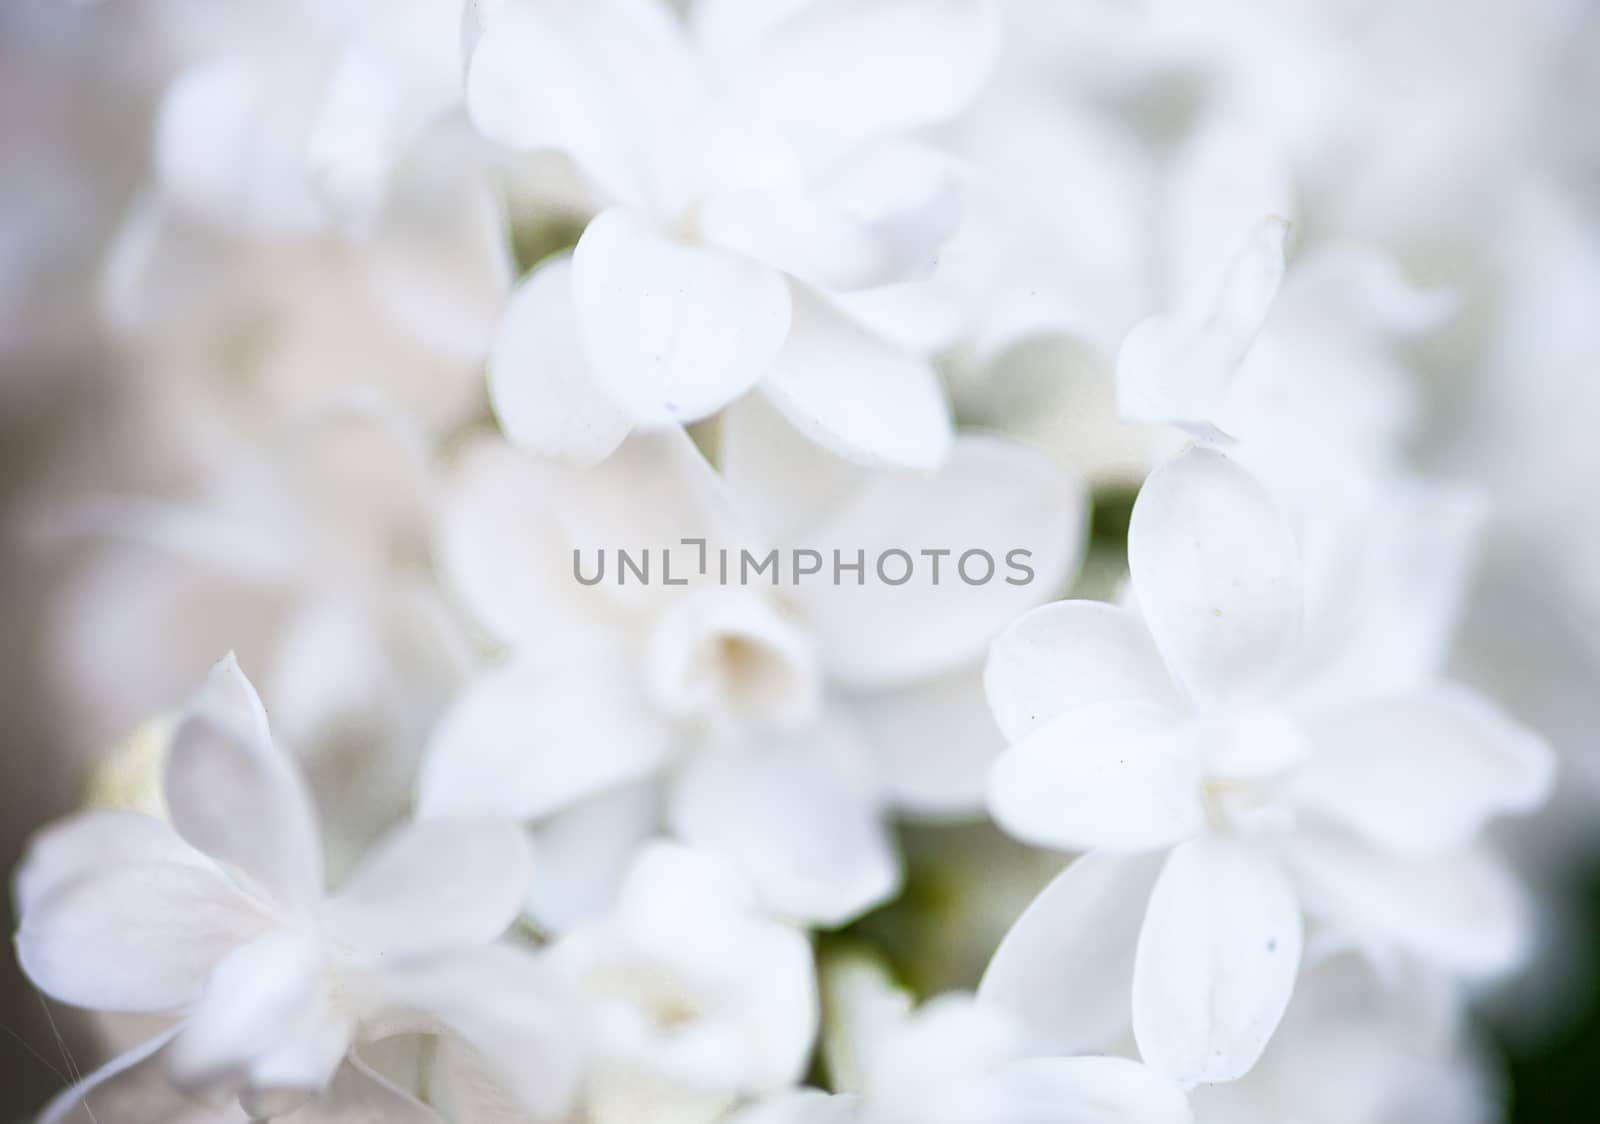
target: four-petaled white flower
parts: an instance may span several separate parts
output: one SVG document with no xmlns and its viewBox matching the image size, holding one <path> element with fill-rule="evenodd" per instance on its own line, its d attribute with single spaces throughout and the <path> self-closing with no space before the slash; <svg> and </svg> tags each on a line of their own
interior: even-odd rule
<svg viewBox="0 0 1600 1124">
<path fill-rule="evenodd" d="M 836 962 L 827 976 L 831 1028 L 823 1041 L 834 1095 L 812 1090 L 792 1091 L 739 1114 L 733 1124 L 1019 1124 L 1190 1124 L 1194 1117 L 1182 1088 L 1132 1059 L 1107 1056 L 1053 1057 L 1028 1054 L 1022 1031 L 1008 1011 L 963 993 L 945 993 L 914 1009 L 910 994 L 894 987 L 874 964 Z"/>
<path fill-rule="evenodd" d="M 630 868 L 611 914 L 565 933 L 550 951 L 551 962 L 584 1001 L 571 1032 L 583 1041 L 586 1059 L 581 1108 L 585 1124 L 628 1124 L 645 1119 L 671 1124 L 716 1124 L 737 1102 L 785 1089 L 801 1077 L 817 1030 L 818 1002 L 810 942 L 803 931 L 766 915 L 731 863 L 677 844 L 658 842 L 644 846 Z"/>
<path fill-rule="evenodd" d="M 989 64 L 992 15 L 989 0 L 810 0 L 792 3 L 704 0 L 682 21 L 663 0 L 508 0 L 489 9 L 472 53 L 467 78 L 467 109 L 482 134 L 512 149 L 563 152 L 587 178 L 599 209 L 572 252 L 540 265 L 514 295 L 502 322 L 489 374 L 500 420 L 514 440 L 579 462 L 603 460 L 634 427 L 657 428 L 704 419 L 757 386 L 798 428 L 844 455 L 870 462 L 933 468 L 950 448 L 950 422 L 935 369 L 851 316 L 848 297 L 924 275 L 958 221 L 958 198 L 942 161 L 896 137 L 950 115 L 974 94 Z"/>
<path fill-rule="evenodd" d="M 369 1069 L 356 1052 L 362 1043 L 398 1034 L 438 1033 L 483 1062 L 538 1120 L 559 1117 L 572 1087 L 574 1057 L 560 1030 L 567 1016 L 559 982 L 534 956 L 496 943 L 517 915 L 531 870 L 527 843 L 515 825 L 491 820 L 440 820 L 403 829 L 384 842 L 333 895 L 324 895 L 316 812 L 295 766 L 275 747 L 255 691 L 231 657 L 219 664 L 172 736 L 163 791 L 171 825 L 132 812 L 94 810 L 41 833 L 17 876 L 19 959 L 33 984 L 63 1003 L 106 1012 L 139 1012 L 172 1017 L 173 1026 L 63 1093 L 41 1117 L 45 1124 L 231 1122 L 266 1116 L 306 1124 L 347 1120 L 436 1122 L 435 1113 Z"/>
<path fill-rule="evenodd" d="M 1058 591 L 1076 564 L 1083 536 L 1083 503 L 1072 482 L 1031 451 L 983 436 L 962 437 L 940 472 L 860 471 L 815 447 L 754 400 L 723 417 L 720 476 L 680 430 L 636 437 L 601 467 L 572 470 L 497 442 L 470 449 L 446 507 L 442 560 L 448 579 L 485 628 L 511 648 L 511 659 L 471 683 L 437 727 L 422 770 L 419 803 L 423 816 L 489 810 L 537 825 L 544 868 L 529 905 L 532 917 L 553 928 L 601 908 L 630 850 L 664 823 L 678 838 L 732 857 L 774 910 L 818 924 L 840 925 L 895 892 L 900 870 L 887 819 L 894 810 L 943 816 L 981 811 L 984 772 L 1001 746 L 982 699 L 981 666 L 986 645 L 1007 621 Z M 615 552 L 654 556 L 651 584 L 626 576 Z M 612 562 L 599 584 L 578 583 L 574 555 L 590 577 L 603 550 Z M 1016 550 L 1030 551 L 1031 582 L 1004 567 Z M 763 574 L 742 573 L 744 549 L 756 560 L 777 555 Z M 795 558 L 813 549 L 817 573 L 797 578 Z M 886 586 L 875 569 L 889 549 L 887 575 L 904 584 Z M 857 569 L 834 573 L 835 556 Z"/>
<path fill-rule="evenodd" d="M 1515 963 L 1526 940 L 1515 885 L 1474 839 L 1489 816 L 1537 807 L 1551 784 L 1549 747 L 1470 691 L 1434 679 L 1408 655 L 1431 644 L 1413 633 L 1405 603 L 1382 602 L 1389 630 L 1349 626 L 1347 639 L 1375 645 L 1358 652 L 1320 650 L 1321 629 L 1303 627 L 1305 594 L 1322 588 L 1305 573 L 1293 533 L 1256 480 L 1218 452 L 1194 447 L 1153 472 L 1137 500 L 1128 539 L 1135 610 L 1080 600 L 1047 605 L 1022 617 L 995 642 L 986 675 L 989 702 L 1011 745 L 990 775 L 989 806 L 1000 826 L 1024 840 L 1065 850 L 1090 850 L 1045 891 L 1011 931 L 988 971 L 982 992 L 1030 1014 L 1038 1032 L 1057 1049 L 1084 1049 L 1115 1039 L 1127 1024 L 1130 986 L 1133 1030 L 1145 1060 L 1186 1082 L 1231 1081 L 1250 1069 L 1273 1032 L 1292 994 L 1302 947 L 1302 911 L 1344 938 L 1430 957 L 1459 972 L 1493 972 Z M 1433 577 L 1425 555 L 1387 561 Z M 1335 595 L 1317 607 L 1336 619 L 1352 609 Z"/>
</svg>

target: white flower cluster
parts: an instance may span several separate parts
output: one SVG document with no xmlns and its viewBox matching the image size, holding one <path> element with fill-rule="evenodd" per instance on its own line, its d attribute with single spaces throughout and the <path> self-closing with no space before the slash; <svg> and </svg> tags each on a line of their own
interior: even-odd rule
<svg viewBox="0 0 1600 1124">
<path fill-rule="evenodd" d="M 1534 956 L 1539 912 L 1491 822 L 1541 812 L 1573 730 L 1517 687 L 1546 659 L 1561 702 L 1596 698 L 1591 665 L 1478 620 L 1530 557 L 1552 574 L 1544 598 L 1599 616 L 1590 422 L 1600 422 L 1600 217 L 1584 211 L 1585 159 L 1543 115 L 1588 95 L 1556 65 L 1578 7 L 1559 0 L 1124 3 L 1096 0 L 120 0 L 130 50 L 160 85 L 144 178 L 106 247 L 98 288 L 111 412 L 96 450 L 41 478 L 24 522 L 34 548 L 61 560 L 45 653 L 70 741 L 103 747 L 89 807 L 38 833 L 16 874 L 21 968 L 47 997 L 94 1012 L 118 1056 L 55 1098 L 42 1124 L 1481 1124 L 1500 1111 L 1467 1002 Z"/>
</svg>

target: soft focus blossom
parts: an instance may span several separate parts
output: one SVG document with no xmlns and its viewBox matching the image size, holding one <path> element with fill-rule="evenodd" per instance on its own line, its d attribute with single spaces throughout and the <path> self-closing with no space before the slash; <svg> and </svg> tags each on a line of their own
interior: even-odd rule
<svg viewBox="0 0 1600 1124">
<path fill-rule="evenodd" d="M 595 214 L 570 256 L 551 259 L 532 273 L 507 306 L 491 366 L 491 383 L 507 433 L 536 448 L 582 462 L 601 460 L 636 426 L 650 428 L 707 417 L 756 386 L 797 427 L 841 454 L 872 462 L 933 468 L 949 448 L 949 421 L 934 368 L 855 321 L 831 297 L 908 280 L 927 270 L 959 218 L 955 183 L 938 158 L 898 141 L 906 130 L 948 117 L 973 95 L 988 66 L 990 17 L 986 0 L 757 3 L 709 0 L 683 21 L 660 0 L 622 0 L 583 6 L 581 14 L 549 0 L 514 0 L 492 6 L 472 50 L 467 79 L 468 112 L 485 136 L 515 150 L 557 150 L 573 160 L 593 191 Z"/>
<path fill-rule="evenodd" d="M 0 1011 L 0 1117 L 84 1124 L 1464 1124 L 1548 1117 L 1574 1067 L 1516 1063 L 1583 1006 L 1600 716 L 1594 428 L 1600 422 L 1595 17 L 1581 0 L 1151 0 L 142 0 L 35 2 L 0 13 L 0 617 L 8 639 L 0 699 L 12 740 L 1 824 L 23 849 L 14 888 L 21 1009 Z"/>
<path fill-rule="evenodd" d="M 323 893 L 319 833 L 303 779 L 273 745 L 260 700 L 231 657 L 218 665 L 172 737 L 164 794 L 171 826 L 132 812 L 89 811 L 40 835 L 18 875 L 18 955 L 33 984 L 63 1002 L 94 1009 L 171 1015 L 172 1028 L 86 1078 L 54 1103 L 43 1119 L 57 1121 L 281 1118 L 302 1121 L 370 1118 L 432 1120 L 433 1114 L 371 1071 L 352 1050 L 359 1042 L 388 1034 L 440 1030 L 485 1053 L 504 1079 L 545 1116 L 560 1111 L 571 1060 L 555 1031 L 561 1016 L 559 990 L 527 956 L 493 945 L 517 914 L 529 873 L 528 848 L 514 826 L 494 821 L 437 821 L 392 835 L 331 897 Z M 500 1021 L 510 994 L 517 995 L 519 1035 Z M 197 1108 L 190 1096 L 221 1107 Z M 235 1098 L 243 1117 L 225 1107 Z"/>
<path fill-rule="evenodd" d="M 1128 535 L 1134 608 L 1071 600 L 1034 610 L 997 639 L 985 677 L 990 701 L 1011 745 L 990 776 L 989 804 L 1001 827 L 1033 842 L 1066 850 L 1091 850 L 1046 890 L 1012 931 L 986 978 L 985 994 L 1027 1005 L 1051 1040 L 1106 1034 L 1099 1015 L 1121 1016 L 1125 999 L 1085 1005 L 1083 987 L 1130 994 L 1132 1026 L 1145 1060 L 1187 1082 L 1231 1080 L 1250 1070 L 1283 1014 L 1297 979 L 1306 914 L 1348 939 L 1398 947 L 1471 974 L 1513 967 L 1527 943 L 1520 901 L 1506 872 L 1475 840 L 1488 817 L 1535 808 L 1548 793 L 1553 765 L 1547 745 L 1472 692 L 1441 681 L 1404 682 L 1339 673 L 1338 652 L 1319 652 L 1303 606 L 1307 580 L 1292 531 L 1255 480 L 1216 451 L 1196 448 L 1155 470 L 1140 494 Z M 1136 928 L 1137 945 L 1106 941 L 1112 925 Z"/>
<path fill-rule="evenodd" d="M 446 573 L 466 603 L 512 654 L 469 686 L 436 730 L 420 780 L 423 815 L 488 810 L 534 823 L 558 876 L 534 886 L 530 915 L 556 927 L 601 905 L 629 849 L 663 822 L 682 839 L 726 854 L 745 871 L 771 906 L 789 916 L 836 926 L 893 894 L 900 875 L 886 820 L 895 808 L 928 814 L 973 814 L 981 805 L 985 769 L 1000 746 L 983 711 L 979 669 L 985 646 L 1006 620 L 1058 590 L 1076 562 L 1082 534 L 1081 502 L 1072 484 L 1034 453 L 993 439 L 964 435 L 939 473 L 861 472 L 797 436 L 759 402 L 724 417 L 721 477 L 679 432 L 635 437 L 604 465 L 590 470 L 559 469 L 498 442 L 472 447 L 459 468 L 442 535 Z M 618 551 L 656 551 L 654 585 L 627 578 Z M 988 553 L 989 573 L 974 559 L 964 580 L 947 542 Z M 876 571 L 884 550 L 907 552 L 912 581 L 889 559 L 891 587 Z M 1018 549 L 1030 552 L 1031 582 L 997 568 Z M 752 576 L 744 560 L 776 552 L 773 567 Z M 796 575 L 798 551 L 815 555 L 816 575 Z M 505 537 L 506 511 L 517 511 L 518 537 Z M 594 567 L 607 551 L 612 568 L 593 584 Z"/>
</svg>

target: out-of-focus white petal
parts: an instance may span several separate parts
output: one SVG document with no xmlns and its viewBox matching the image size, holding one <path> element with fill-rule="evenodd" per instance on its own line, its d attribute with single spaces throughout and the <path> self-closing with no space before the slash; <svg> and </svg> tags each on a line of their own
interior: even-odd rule
<svg viewBox="0 0 1600 1124">
<path fill-rule="evenodd" d="M 1165 185 L 1167 295 L 1183 318 L 1202 322 L 1210 313 L 1218 291 L 1219 276 L 1229 269 L 1229 262 L 1248 238 L 1263 233 L 1263 215 L 1291 222 L 1297 215 L 1293 169 L 1267 136 L 1237 120 L 1213 114 L 1192 131 L 1179 149 Z M 1261 263 L 1282 274 L 1281 251 L 1275 268 L 1268 259 Z M 1271 300 L 1270 292 L 1259 291 L 1264 299 Z"/>
<path fill-rule="evenodd" d="M 1085 502 L 1077 483 L 1039 453 L 1001 439 L 975 435 L 958 438 L 945 464 L 934 473 L 886 472 L 874 477 L 803 544 L 820 552 L 824 574 L 840 579 L 799 586 L 793 593 L 816 633 L 823 663 L 837 679 L 859 687 L 903 683 L 972 663 L 1009 619 L 1059 591 L 1077 567 L 1085 536 Z M 836 555 L 853 564 L 859 551 L 865 553 L 860 585 L 853 574 L 832 573 Z"/>
<path fill-rule="evenodd" d="M 742 1093 L 759 1097 L 789 1087 L 799 1079 L 817 1033 L 818 1007 L 810 942 L 802 931 L 775 920 L 762 910 L 732 860 L 679 845 L 659 843 L 644 848 L 629 871 L 615 910 L 598 924 L 577 928 L 555 945 L 551 955 L 576 984 L 611 1012 L 598 1037 L 590 1109 L 598 1119 L 622 1121 L 693 1106 L 720 1114 Z"/>
<path fill-rule="evenodd" d="M 386 957 L 401 957 L 490 942 L 501 935 L 518 916 L 526 897 L 533 864 L 526 834 L 512 821 L 489 819 L 439 819 L 413 824 L 394 832 L 367 857 L 324 908 L 326 923 L 339 939 L 357 950 L 372 950 Z"/>
<path fill-rule="evenodd" d="M 1018 1060 L 1001 1067 L 984 1084 L 987 1124 L 1142 1124 L 1190 1124 L 1194 1117 L 1183 1088 L 1153 1069 L 1132 1060 L 1116 1057 L 1052 1057 Z"/>
<path fill-rule="evenodd" d="M 353 1017 L 334 1008 L 322 953 L 310 935 L 286 931 L 274 933 L 234 950 L 219 962 L 207 981 L 205 994 L 190 1013 L 169 1051 L 167 1065 L 175 1083 L 196 1093 L 218 1086 L 247 1087 L 251 1095 L 273 1099 L 302 1100 L 326 1087 L 348 1049 L 356 1028 Z"/>
<path fill-rule="evenodd" d="M 364 51 L 355 50 L 344 53 L 333 65 L 322 100 L 306 138 L 307 175 L 316 195 L 332 215 L 360 230 L 381 204 L 399 151 L 414 126 L 404 119 L 403 93 L 374 57 Z"/>
<path fill-rule="evenodd" d="M 939 248 L 953 235 L 961 217 L 956 183 L 939 162 L 917 149 L 880 149 L 824 183 L 808 188 L 755 188 L 718 193 L 703 201 L 697 212 L 698 229 L 707 241 L 760 260 L 819 289 L 844 291 L 866 289 L 910 280 L 929 273 Z"/>
<path fill-rule="evenodd" d="M 515 664 L 485 673 L 465 689 L 435 727 L 419 781 L 419 813 L 425 817 L 467 814 L 501 815 L 516 820 L 534 820 L 620 783 L 640 778 L 658 767 L 669 749 L 671 732 L 616 669 L 577 667 L 564 677 Z"/>
<path fill-rule="evenodd" d="M 750 259 L 673 240 L 653 230 L 628 211 L 613 208 L 589 223 L 572 257 L 576 312 L 585 347 L 596 379 L 634 424 L 653 428 L 699 420 L 728 405 L 769 373 L 790 332 L 791 304 L 788 284 L 779 272 Z"/>
<path fill-rule="evenodd" d="M 573 6 L 560 0 L 494 4 L 482 18 L 466 74 L 466 106 L 476 128 L 493 141 L 517 149 L 556 149 L 569 154 L 605 195 L 613 199 L 638 200 L 649 189 L 659 151 L 682 114 L 696 105 L 697 81 L 687 47 L 670 11 L 658 0 L 604 0 Z"/>
<path fill-rule="evenodd" d="M 462 373 L 475 376 L 486 355 L 496 319 L 512 285 L 513 271 L 503 205 L 497 183 L 479 155 L 471 150 L 459 151 L 431 139 L 398 168 L 372 233 L 360 246 L 361 277 L 396 336 L 406 344 L 455 364 Z M 469 408 L 477 409 L 478 398 L 473 394 Z"/>
<path fill-rule="evenodd" d="M 629 421 L 596 382 L 579 334 L 573 295 L 571 258 L 564 255 L 543 262 L 513 292 L 498 326 L 488 368 L 489 392 L 497 416 L 508 437 L 519 445 L 581 465 L 596 464 L 617 449 L 632 427 Z"/>
<path fill-rule="evenodd" d="M 1194 836 L 1205 827 L 1199 751 L 1188 722 L 1170 710 L 1146 703 L 1111 701 L 1069 709 L 1006 750 L 989 774 L 988 808 L 1004 831 L 1031 844 L 1072 851 L 1100 848 L 1137 851 L 1169 845 Z"/>
<path fill-rule="evenodd" d="M 952 445 L 951 420 L 938 375 L 930 363 L 880 340 L 806 293 L 796 290 L 792 331 L 762 389 L 776 406 L 806 437 L 842 456 L 864 464 L 930 469 L 942 464 Z"/>
<path fill-rule="evenodd" d="M 177 1032 L 176 1027 L 111 1060 L 54 1098 L 43 1110 L 36 1124 L 108 1124 L 113 1120 L 130 1124 L 247 1124 L 247 1118 L 236 1105 L 221 1108 L 191 1099 L 173 1085 L 164 1068 L 162 1051 Z"/>
<path fill-rule="evenodd" d="M 22 917 L 16 939 L 19 962 L 35 986 L 67 1004 L 105 1011 L 163 1012 L 176 1009 L 198 1000 L 208 973 L 224 954 L 268 930 L 273 922 L 213 867 L 183 863 L 153 862 L 118 865 L 73 879 L 38 898 Z"/>
<path fill-rule="evenodd" d="M 739 0 L 721 0 L 696 11 L 697 32 L 723 68 L 742 103 L 796 137 L 817 162 L 826 162 L 848 152 L 868 138 L 929 124 L 950 116 L 969 102 L 988 73 L 995 33 L 992 5 L 985 0 L 816 0 L 804 4 L 761 5 L 761 18 L 737 11 Z"/>
<path fill-rule="evenodd" d="M 1257 686 L 1279 672 L 1301 634 L 1300 563 L 1292 533 L 1262 486 L 1243 469 L 1215 450 L 1191 448 L 1151 472 L 1135 503 L 1129 531 L 1129 564 L 1135 595 L 1157 645 L 1178 681 L 1199 699 L 1215 699 Z"/>
<path fill-rule="evenodd" d="M 1349 827 L 1378 846 L 1410 854 L 1436 854 L 1468 844 L 1491 816 L 1532 810 L 1547 798 L 1554 780 L 1555 756 L 1541 736 L 1518 724 L 1473 691 L 1449 685 L 1359 704 L 1310 726 L 1317 748 L 1294 777 L 1295 801 Z"/>
<path fill-rule="evenodd" d="M 994 725 L 984 694 L 980 668 L 971 666 L 908 685 L 866 692 L 850 697 L 848 704 L 875 756 L 890 801 L 906 815 L 931 818 L 970 817 L 983 812 L 988 770 L 1004 749 L 1004 741 Z"/>
<path fill-rule="evenodd" d="M 984 677 L 986 694 L 996 721 L 1007 739 L 1018 742 L 1070 708 L 1105 701 L 1147 702 L 1176 708 L 1181 702 L 1144 622 L 1130 610 L 1103 602 L 1061 601 L 1031 610 L 1010 624 L 992 643 Z"/>
<path fill-rule="evenodd" d="M 1118 401 L 1122 416 L 1137 421 L 1186 423 L 1204 430 L 1217 417 L 1248 350 L 1264 322 L 1283 277 L 1287 225 L 1282 219 L 1268 218 L 1249 231 L 1235 251 L 1219 281 L 1212 305 L 1199 320 L 1164 315 L 1140 322 L 1124 339 L 1117 358 Z"/>
<path fill-rule="evenodd" d="M 774 912 L 823 926 L 840 926 L 891 896 L 900 884 L 900 864 L 879 797 L 862 773 L 861 747 L 850 742 L 847 732 L 817 725 L 795 734 L 770 738 L 727 753 L 704 752 L 682 768 L 669 797 L 668 818 L 676 834 L 692 844 L 716 851 L 736 862 Z"/>
<path fill-rule="evenodd" d="M 733 503 L 761 542 L 790 545 L 801 540 L 870 479 L 869 470 L 829 451 L 801 434 L 760 391 L 746 396 L 719 415 L 717 464 Z"/>
<path fill-rule="evenodd" d="M 550 815 L 531 828 L 537 854 L 537 873 L 529 889 L 526 911 L 533 923 L 557 933 L 603 914 L 612 906 L 628 866 L 646 840 L 658 833 L 660 817 L 658 784 L 654 780 L 607 790 Z"/>
<path fill-rule="evenodd" d="M 269 53 L 258 60 L 243 54 L 225 54 L 201 61 L 180 73 L 167 89 L 155 127 L 155 168 L 163 190 L 186 210 L 216 227 L 290 238 L 314 234 L 324 226 L 327 216 L 312 191 L 305 163 L 307 131 L 311 119 L 310 84 L 298 89 L 271 65 Z"/>
<path fill-rule="evenodd" d="M 1485 496 L 1475 489 L 1432 481 L 1386 480 L 1384 499 L 1362 513 L 1361 534 L 1351 536 L 1348 519 L 1333 518 L 1314 526 L 1312 541 L 1321 544 L 1307 550 L 1307 647 L 1317 653 L 1311 678 L 1296 687 L 1296 700 L 1309 711 L 1341 706 L 1349 700 L 1430 686 L 1443 674 L 1478 561 L 1481 534 L 1488 514 Z"/>
<path fill-rule="evenodd" d="M 1307 913 L 1326 924 L 1333 932 L 1382 949 L 1399 947 L 1441 967 L 1470 976 L 1497 976 L 1517 966 L 1531 950 L 1532 926 L 1526 894 L 1511 870 L 1491 853 L 1477 848 L 1435 858 L 1407 858 L 1374 848 L 1345 834 L 1308 828 L 1294 835 L 1286 860 Z"/>
<path fill-rule="evenodd" d="M 85 812 L 49 825 L 34 836 L 15 875 L 15 900 L 18 913 L 25 915 L 48 894 L 64 886 L 77 877 L 93 875 L 113 867 L 157 863 L 209 867 L 209 860 L 180 839 L 167 825 L 150 816 L 119 809 L 102 809 Z"/>
<path fill-rule="evenodd" d="M 985 971 L 979 989 L 979 997 L 996 1004 L 1022 1020 L 1030 1055 L 1065 1054 L 1109 1049 L 1126 1036 L 1130 1023 L 1129 1007 L 1136 943 L 1150 893 L 1163 862 L 1159 855 L 1126 856 L 1095 852 L 1079 857 L 1038 895 L 1006 934 Z"/>
<path fill-rule="evenodd" d="M 1300 962 L 1302 939 L 1300 908 L 1291 885 L 1274 862 L 1246 844 L 1206 837 L 1175 848 L 1155 885 L 1139 940 L 1133 980 L 1133 1026 L 1144 1061 L 1186 1085 L 1235 1080 L 1253 1068 L 1287 1008 Z"/>
<path fill-rule="evenodd" d="M 1425 332 L 1442 324 L 1458 307 L 1457 295 L 1448 289 L 1418 287 L 1407 277 L 1396 260 L 1371 245 L 1337 243 L 1320 247 L 1297 262 L 1292 275 L 1286 282 L 1277 307 L 1290 315 L 1316 316 L 1352 331 L 1383 332 L 1405 335 Z"/>
<path fill-rule="evenodd" d="M 564 1117 L 576 1090 L 579 1042 L 574 1033 L 579 1016 L 564 980 L 553 970 L 547 958 L 507 945 L 489 945 L 440 960 L 404 966 L 384 974 L 383 985 L 390 1008 L 380 1024 L 386 1033 L 445 1033 L 452 1048 L 463 1048 L 471 1054 L 470 1066 L 483 1071 L 525 1115 L 517 1117 L 542 1122 Z"/>
<path fill-rule="evenodd" d="M 165 766 L 165 795 L 172 823 L 180 835 L 204 853 L 237 869 L 286 904 L 304 906 L 320 897 L 322 880 L 320 836 L 309 790 L 294 763 L 274 744 L 261 700 L 231 654 L 215 667 L 174 733 Z"/>
<path fill-rule="evenodd" d="M 497 439 L 471 442 L 462 450 L 445 488 L 436 545 L 444 583 L 478 625 L 496 639 L 516 646 L 522 658 L 540 657 L 557 664 L 572 660 L 572 642 L 606 633 L 604 592 L 580 585 L 573 577 L 573 548 L 615 544 L 577 542 L 564 524 L 563 507 L 574 487 L 570 471 Z M 629 478 L 613 479 L 613 464 L 591 469 L 616 488 L 625 488 Z"/>
</svg>

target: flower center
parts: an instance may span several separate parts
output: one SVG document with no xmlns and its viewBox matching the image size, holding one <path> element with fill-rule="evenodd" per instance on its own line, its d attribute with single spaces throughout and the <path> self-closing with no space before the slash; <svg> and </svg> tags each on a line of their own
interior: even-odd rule
<svg viewBox="0 0 1600 1124">
<path fill-rule="evenodd" d="M 717 590 L 700 591 L 679 601 L 663 614 L 651 636 L 646 655 L 647 687 L 653 700 L 668 713 L 685 720 L 706 723 L 717 733 L 793 728 L 814 715 L 821 699 L 815 653 L 809 638 L 782 606 L 752 590 Z"/>
</svg>

